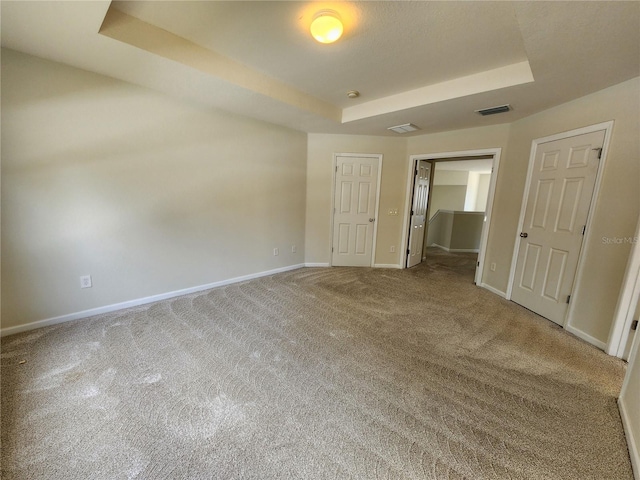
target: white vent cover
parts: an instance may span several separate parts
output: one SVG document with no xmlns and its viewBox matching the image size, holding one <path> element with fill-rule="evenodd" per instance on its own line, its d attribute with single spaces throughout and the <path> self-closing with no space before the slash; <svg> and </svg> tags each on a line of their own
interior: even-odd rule
<svg viewBox="0 0 640 480">
<path fill-rule="evenodd" d="M 405 124 L 399 125 L 396 126 L 390 127 L 388 129 L 400 134 L 406 133 L 419 130 L 419 129 L 416 125 L 409 123 Z"/>
</svg>

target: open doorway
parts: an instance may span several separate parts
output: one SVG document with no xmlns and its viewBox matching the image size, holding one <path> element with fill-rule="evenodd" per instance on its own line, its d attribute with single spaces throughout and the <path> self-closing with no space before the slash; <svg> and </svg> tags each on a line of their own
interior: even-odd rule
<svg viewBox="0 0 640 480">
<path fill-rule="evenodd" d="M 406 247 L 406 255 L 403 262 L 403 268 L 415 265 L 426 259 L 428 247 L 434 244 L 448 251 L 460 251 L 477 252 L 478 256 L 474 281 L 479 284 L 482 278 L 486 245 L 501 149 L 489 149 L 418 155 L 411 155 L 410 160 L 406 203 L 407 207 L 404 217 L 403 243 Z M 423 242 L 419 246 L 411 234 L 417 223 L 414 215 L 422 213 L 419 203 L 421 197 L 414 185 L 419 184 L 420 166 L 427 161 L 431 166 L 431 172 L 424 226 Z M 476 229 L 479 233 L 479 243 L 467 248 L 463 244 L 450 242 L 456 212 L 459 218 L 460 231 Z M 444 181 L 443 188 L 437 189 L 438 165 L 447 165 L 447 170 L 440 168 L 441 172 L 449 171 L 454 173 L 440 173 L 442 178 L 449 177 L 449 181 Z M 430 222 L 443 224 L 437 227 L 445 233 L 438 232 L 437 240 L 434 240 L 434 232 L 429 236 Z M 444 203 L 438 204 L 438 194 L 433 195 L 435 190 L 441 190 L 440 198 Z M 477 207 L 484 203 L 484 213 L 478 213 Z M 420 261 L 416 259 L 417 248 L 421 255 Z M 450 203 L 455 209 L 443 208 Z M 461 185 L 445 185 L 448 183 L 458 183 Z M 460 179 L 466 177 L 464 186 Z M 446 188 L 448 186 L 462 188 Z M 475 215 L 477 219 L 471 218 Z"/>
</svg>

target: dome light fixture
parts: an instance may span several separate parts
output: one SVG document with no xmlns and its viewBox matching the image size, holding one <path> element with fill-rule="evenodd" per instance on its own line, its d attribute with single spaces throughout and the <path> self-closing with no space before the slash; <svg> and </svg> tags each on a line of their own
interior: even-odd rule
<svg viewBox="0 0 640 480">
<path fill-rule="evenodd" d="M 343 32 L 343 25 L 339 16 L 338 13 L 332 10 L 322 10 L 315 15 L 310 27 L 311 35 L 319 42 L 325 44 L 333 43 L 339 39 Z"/>
</svg>

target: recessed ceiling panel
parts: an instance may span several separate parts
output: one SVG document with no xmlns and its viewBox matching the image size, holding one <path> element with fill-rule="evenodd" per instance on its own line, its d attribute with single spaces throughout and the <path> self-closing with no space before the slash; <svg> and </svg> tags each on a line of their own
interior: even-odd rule
<svg viewBox="0 0 640 480">
<path fill-rule="evenodd" d="M 429 85 L 436 84 L 525 61 L 527 57 L 511 2 L 291 2 L 285 1 L 249 2 L 161 2 L 119 1 L 113 4 L 114 8 L 239 62 L 340 107 L 345 107 Z M 328 6 L 337 11 L 345 22 L 345 34 L 333 45 L 321 45 L 312 39 L 308 28 L 315 13 Z M 345 91 L 358 88 L 362 96 L 356 101 L 345 98 Z"/>
</svg>

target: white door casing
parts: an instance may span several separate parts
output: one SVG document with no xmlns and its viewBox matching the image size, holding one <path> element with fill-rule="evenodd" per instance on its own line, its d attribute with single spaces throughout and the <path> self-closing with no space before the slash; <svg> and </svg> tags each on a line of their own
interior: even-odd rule
<svg viewBox="0 0 640 480">
<path fill-rule="evenodd" d="M 640 318 L 640 216 L 635 230 L 635 236 L 629 239 L 632 245 L 617 305 L 615 314 L 606 348 L 606 352 L 610 355 L 625 359 L 629 359 L 629 348 L 632 342 L 632 338 L 637 335 L 637 331 L 634 333 L 631 329 L 633 321 Z"/>
<path fill-rule="evenodd" d="M 598 170 L 599 159 L 604 145 L 605 130 L 571 136 L 547 142 L 534 144 L 532 156 L 533 163 L 527 183 L 523 220 L 514 255 L 516 259 L 510 298 L 514 301 L 558 324 L 564 325 L 577 267 Z"/>
<path fill-rule="evenodd" d="M 637 333 L 637 328 L 633 331 L 630 326 L 626 331 L 627 337 L 623 344 L 621 359 L 628 361 L 630 356 L 631 348 L 633 344 L 635 337 Z M 635 311 L 635 315 L 632 315 L 632 321 L 638 321 L 640 318 L 640 302 L 638 302 Z"/>
<path fill-rule="evenodd" d="M 381 169 L 381 155 L 336 155 L 336 164 L 334 188 L 334 207 L 332 237 L 332 266 L 372 266 L 375 241 L 379 183 L 379 176 Z"/>
<path fill-rule="evenodd" d="M 482 149 L 433 153 L 412 155 L 409 156 L 409 164 L 405 203 L 405 212 L 403 222 L 402 244 L 409 250 L 409 233 L 412 188 L 414 176 L 415 163 L 421 160 L 440 160 L 455 159 L 463 157 L 480 157 L 493 156 L 492 170 L 482 231 L 476 271 L 474 280 L 476 284 L 493 292 L 498 294 L 503 297 L 507 296 L 506 292 L 501 292 L 483 282 L 486 250 L 488 241 L 489 227 L 491 223 L 493 206 L 496 188 L 497 179 L 500 168 L 501 148 L 491 148 L 489 149 Z M 403 251 L 400 258 L 404 268 L 406 264 L 403 260 L 405 256 Z"/>
<path fill-rule="evenodd" d="M 426 160 L 419 160 L 416 164 L 415 177 L 413 193 L 409 238 L 409 247 L 406 260 L 407 267 L 412 267 L 422 262 L 423 246 L 425 238 L 426 224 L 426 217 L 428 202 L 430 174 L 431 170 L 431 166 Z"/>
</svg>

